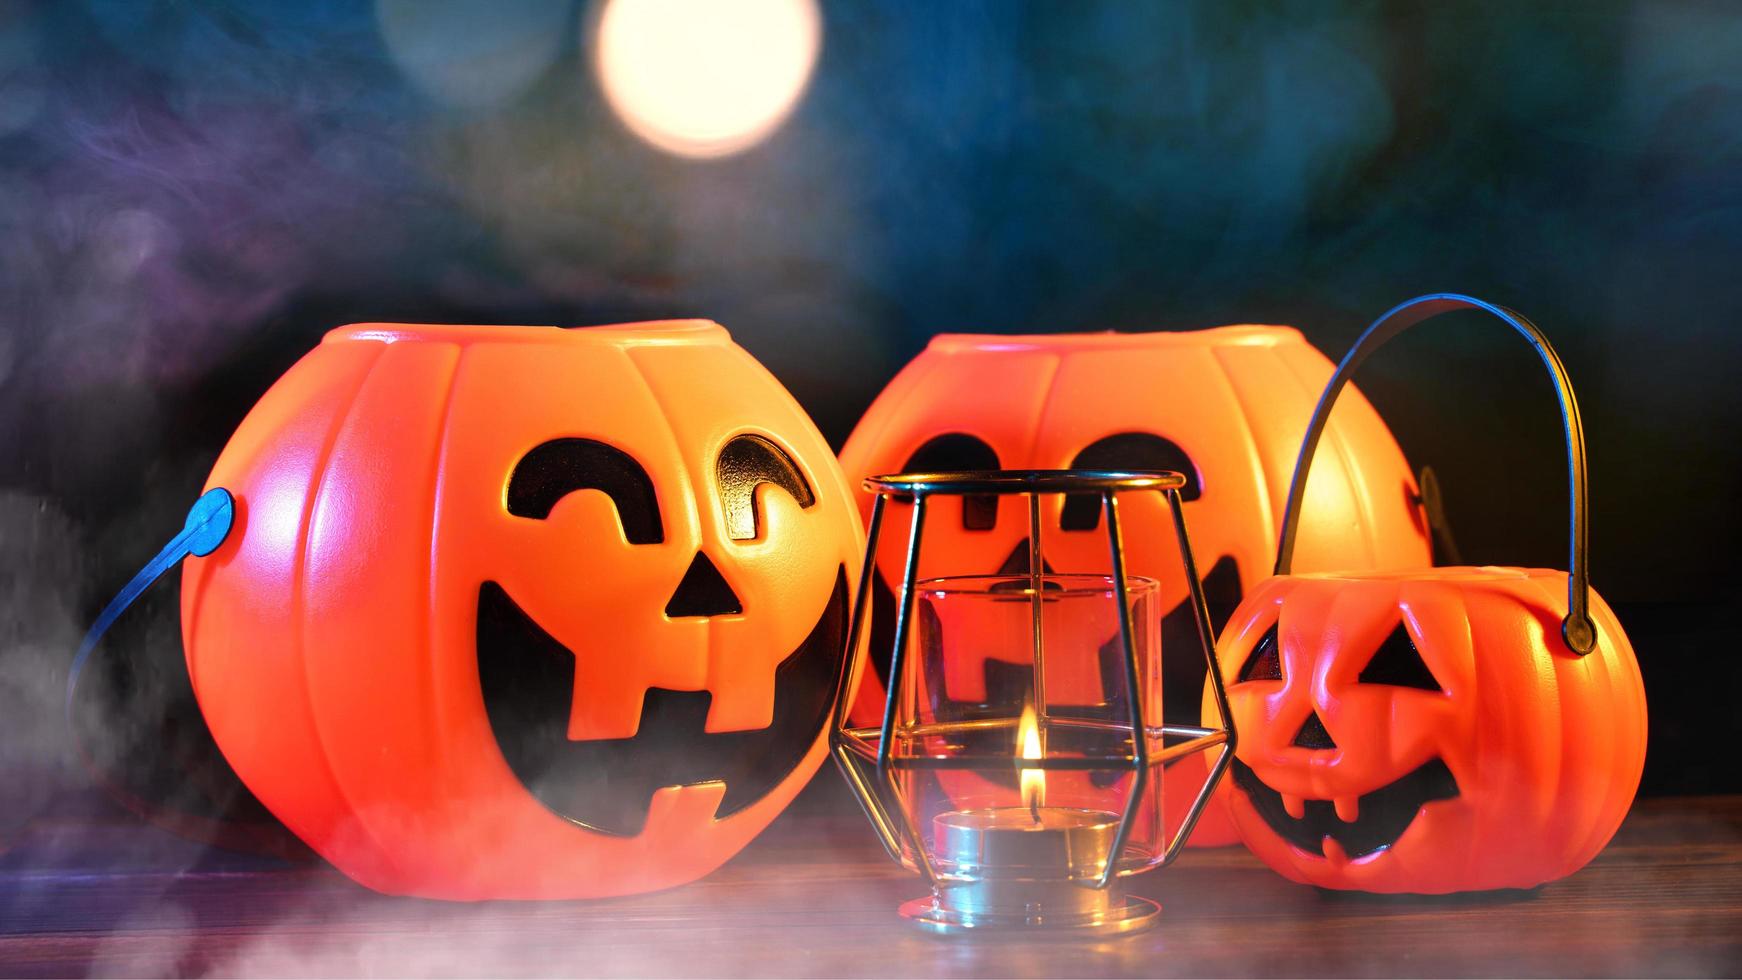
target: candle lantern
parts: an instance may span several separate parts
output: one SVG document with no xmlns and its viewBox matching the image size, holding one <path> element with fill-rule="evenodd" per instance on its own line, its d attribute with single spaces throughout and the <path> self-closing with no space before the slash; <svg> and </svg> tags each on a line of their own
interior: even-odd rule
<svg viewBox="0 0 1742 980">
<path fill-rule="evenodd" d="M 1202 591 L 1180 506 L 1184 475 L 1165 471 L 1034 470 L 903 474 L 868 478 L 864 485 L 873 495 L 866 554 L 875 555 L 888 502 L 912 503 L 904 572 L 895 608 L 888 689 L 880 727 L 855 726 L 848 714 L 867 658 L 857 655 L 874 608 L 867 600 L 875 565 L 868 559 L 860 575 L 833 728 L 832 753 L 892 859 L 923 876 L 932 894 L 904 903 L 901 914 L 922 928 L 944 934 L 1008 928 L 1111 936 L 1153 925 L 1160 906 L 1120 890 L 1119 879 L 1174 860 L 1232 757 L 1235 739 Z M 1014 574 L 968 574 L 918 579 L 928 500 L 943 497 L 1026 497 L 1030 529 L 1028 570 Z M 1197 627 L 1192 647 L 1163 650 L 1157 581 L 1127 574 L 1120 524 L 1120 497 L 1156 493 L 1170 514 Z M 1103 512 L 1112 574 L 1055 572 L 1043 558 L 1042 497 L 1059 494 Z M 1219 727 L 1163 717 L 1162 654 L 1204 658 Z M 1218 753 L 1178 826 L 1167 826 L 1162 768 L 1214 748 Z"/>
</svg>

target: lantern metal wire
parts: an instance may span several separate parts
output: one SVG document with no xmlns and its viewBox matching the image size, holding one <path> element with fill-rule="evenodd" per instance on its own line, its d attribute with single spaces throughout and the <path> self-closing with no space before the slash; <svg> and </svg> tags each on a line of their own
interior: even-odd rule
<svg viewBox="0 0 1742 980">
<path fill-rule="evenodd" d="M 862 485 L 875 496 L 868 526 L 866 557 L 858 582 L 831 732 L 831 752 L 888 854 L 899 863 L 911 861 L 934 891 L 940 879 L 894 775 L 898 771 L 928 769 L 1103 770 L 1124 766 L 1134 778 L 1103 870 L 1079 885 L 1104 890 L 1113 884 L 1148 781 L 1160 776 L 1153 771 L 1218 746 L 1222 748 L 1175 834 L 1164 841 L 1158 867 L 1175 861 L 1233 757 L 1236 736 L 1202 587 L 1192 555 L 1179 492 L 1187 482 L 1180 473 L 1165 471 L 1014 470 L 917 473 L 870 477 Z M 1029 568 L 1035 597 L 1043 594 L 1041 495 L 1048 494 L 1098 494 L 1106 522 L 1129 708 L 1125 722 L 1072 721 L 1131 732 L 1125 756 L 1027 758 L 1011 755 L 902 756 L 892 752 L 896 739 L 1015 725 L 1015 719 L 973 719 L 904 725 L 897 733 L 897 697 L 903 688 L 928 500 L 935 496 L 1027 496 L 1029 503 Z M 1119 493 L 1160 492 L 1169 507 L 1220 727 L 1171 723 L 1153 724 L 1145 717 L 1128 595 L 1125 552 L 1119 517 Z M 863 660 L 858 655 L 871 613 L 870 598 L 883 519 L 890 500 L 912 503 L 912 519 L 896 610 L 886 698 L 880 727 L 854 727 L 848 719 Z M 1045 711 L 1041 603 L 1034 601 L 1033 680 L 1037 710 Z"/>
</svg>

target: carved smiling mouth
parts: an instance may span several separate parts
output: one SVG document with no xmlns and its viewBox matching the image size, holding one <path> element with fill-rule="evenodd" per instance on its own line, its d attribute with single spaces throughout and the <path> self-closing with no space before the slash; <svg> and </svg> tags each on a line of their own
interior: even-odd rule
<svg viewBox="0 0 1742 980">
<path fill-rule="evenodd" d="M 1237 758 L 1232 763 L 1232 778 L 1267 824 L 1286 841 L 1304 851 L 1324 857 L 1324 839 L 1331 838 L 1348 858 L 1356 858 L 1382 851 L 1394 844 L 1426 803 L 1456 798 L 1459 794 L 1458 784 L 1442 759 L 1435 758 L 1392 783 L 1358 798 L 1358 812 L 1352 821 L 1342 821 L 1332 800 L 1301 800 L 1302 816 L 1291 816 L 1281 793 L 1264 783 L 1251 768 Z"/>
<path fill-rule="evenodd" d="M 722 781 L 726 787 L 715 817 L 720 820 L 762 799 L 797 768 L 827 723 L 843 655 L 846 612 L 846 570 L 841 568 L 832 594 L 809 635 L 776 668 L 773 720 L 766 729 L 711 734 L 703 730 L 713 695 L 709 692 L 648 688 L 635 737 L 571 742 L 567 733 L 574 693 L 575 654 L 543 629 L 495 582 L 484 582 L 479 593 L 477 644 L 480 685 L 488 718 L 502 754 L 517 778 L 538 801 L 556 814 L 595 831 L 632 837 L 643 829 L 652 795 L 659 788 Z"/>
</svg>

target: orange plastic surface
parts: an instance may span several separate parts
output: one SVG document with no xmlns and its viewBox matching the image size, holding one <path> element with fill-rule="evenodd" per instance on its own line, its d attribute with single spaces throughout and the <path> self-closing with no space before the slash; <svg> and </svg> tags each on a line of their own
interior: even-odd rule
<svg viewBox="0 0 1742 980">
<path fill-rule="evenodd" d="M 1567 649 L 1559 631 L 1567 609 L 1567 573 L 1540 569 L 1446 567 L 1388 574 L 1282 576 L 1265 581 L 1249 596 L 1223 635 L 1219 650 L 1240 735 L 1237 757 L 1274 791 L 1307 800 L 1356 801 L 1383 788 L 1438 758 L 1456 780 L 1457 796 L 1424 803 L 1390 846 L 1354 859 L 1332 840 L 1321 857 L 1287 841 L 1261 816 L 1246 793 L 1235 793 L 1232 810 L 1242 837 L 1255 854 L 1290 879 L 1323 887 L 1381 892 L 1436 893 L 1530 887 L 1570 874 L 1595 857 L 1619 827 L 1639 785 L 1646 748 L 1646 703 L 1633 649 L 1606 603 L 1592 592 L 1591 614 L 1599 637 L 1594 651 L 1581 658 Z M 1400 622 L 1441 691 L 1359 681 L 1360 674 Z M 1236 681 L 1243 662 L 1272 625 L 1278 630 L 1282 679 Z M 1316 713 L 1336 748 L 1307 748 L 1293 742 L 1311 713 Z"/>
<path fill-rule="evenodd" d="M 1200 577 L 1225 558 L 1235 563 L 1243 590 L 1270 574 L 1281 512 L 1305 425 L 1333 365 L 1292 327 L 1232 326 L 1194 332 L 1025 336 L 946 335 L 938 337 L 886 387 L 851 434 L 840 459 L 856 490 L 865 476 L 901 471 L 916 448 L 945 433 L 968 433 L 992 446 L 1003 468 L 1065 468 L 1089 444 L 1108 435 L 1138 431 L 1163 436 L 1183 449 L 1199 472 L 1203 493 L 1183 505 Z M 1390 431 L 1365 399 L 1353 392 L 1335 411 L 1308 487 L 1298 561 L 1302 568 L 1394 568 L 1427 565 L 1431 556 L 1413 476 Z M 992 531 L 964 530 L 960 498 L 936 498 L 928 512 L 920 575 L 991 573 L 1029 534 L 1025 498 L 1002 498 Z M 1164 616 L 1188 596 L 1167 505 L 1156 493 L 1123 495 L 1121 513 L 1129 572 L 1158 579 Z M 1044 498 L 1044 560 L 1059 572 L 1107 572 L 1110 567 L 1105 524 L 1092 531 L 1060 531 L 1061 497 Z M 895 504 L 887 511 L 878 554 L 878 573 L 891 590 L 898 589 L 912 508 Z M 1177 825 L 1206 773 L 1196 765 L 1171 767 L 1165 796 L 1170 828 Z M 1236 841 L 1221 789 L 1190 840 L 1203 847 Z M 855 705 L 855 722 L 874 725 L 881 719 L 882 687 L 868 670 Z M 869 515 L 871 495 L 859 491 L 860 512 Z M 1202 656 L 1197 647 L 1165 656 Z"/>
<path fill-rule="evenodd" d="M 217 742 L 249 788 L 296 833 L 346 874 L 379 891 L 454 899 L 597 897 L 687 883 L 719 866 L 762 830 L 806 783 L 826 754 L 824 725 L 797 766 L 767 796 L 720 820 L 721 781 L 667 788 L 653 794 L 644 828 L 634 836 L 605 835 L 559 817 L 532 797 L 503 760 L 481 700 L 476 636 L 481 582 L 497 581 L 535 621 L 576 655 L 570 740 L 633 736 L 648 687 L 709 692 L 708 733 L 766 728 L 773 709 L 775 667 L 819 621 L 842 569 L 854 581 L 864 545 L 848 487 L 825 441 L 786 390 L 715 323 L 677 321 L 584 329 L 368 324 L 336 329 L 265 394 L 226 446 L 207 483 L 231 489 L 238 507 L 236 530 L 214 555 L 187 561 L 182 595 L 185 651 L 196 695 Z M 565 436 L 598 440 L 630 454 L 652 477 L 664 541 L 631 545 L 605 493 L 572 491 L 539 521 L 506 512 L 505 489 L 515 462 L 535 446 Z M 761 528 L 755 540 L 730 540 L 714 475 L 721 446 L 744 432 L 763 436 L 789 453 L 816 493 L 811 507 L 766 484 L 755 490 Z M 739 614 L 671 619 L 664 608 L 698 552 L 708 557 L 743 603 Z"/>
</svg>

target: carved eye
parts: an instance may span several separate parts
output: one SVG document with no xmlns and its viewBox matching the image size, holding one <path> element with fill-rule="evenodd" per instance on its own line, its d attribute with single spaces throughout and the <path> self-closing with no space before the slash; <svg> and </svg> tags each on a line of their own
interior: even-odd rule
<svg viewBox="0 0 1742 980">
<path fill-rule="evenodd" d="M 998 469 L 1000 464 L 995 450 L 983 440 L 965 433 L 948 433 L 931 438 L 912 453 L 902 468 L 906 472 L 942 472 Z M 969 496 L 963 498 L 963 527 L 968 530 L 987 531 L 995 528 L 997 516 L 997 499 L 992 496 Z"/>
<path fill-rule="evenodd" d="M 1358 678 L 1358 683 L 1381 684 L 1439 692 L 1444 691 L 1421 657 L 1418 650 L 1403 624 L 1399 623 L 1375 653 Z"/>
<path fill-rule="evenodd" d="M 545 520 L 558 501 L 572 492 L 591 489 L 603 492 L 613 501 L 626 539 L 632 544 L 651 544 L 663 542 L 663 530 L 654 485 L 643 467 L 625 452 L 603 442 L 581 438 L 561 438 L 545 442 L 526 453 L 515 466 L 508 483 L 505 506 L 512 516 Z"/>
<path fill-rule="evenodd" d="M 1282 676 L 1278 632 L 1278 626 L 1273 624 L 1263 635 L 1253 649 L 1240 669 L 1236 678 L 1236 683 L 1257 680 L 1282 680 Z"/>
<path fill-rule="evenodd" d="M 760 515 L 756 499 L 756 488 L 764 483 L 779 486 L 803 508 L 814 506 L 815 497 L 802 472 L 790 455 L 770 440 L 757 435 L 740 435 L 729 441 L 719 454 L 716 466 L 716 479 L 729 539 L 736 541 L 752 540 L 760 536 Z"/>
<path fill-rule="evenodd" d="M 1074 469 L 1115 470 L 1167 470 L 1180 472 L 1186 479 L 1186 485 L 1179 490 L 1182 501 L 1196 500 L 1201 496 L 1202 486 L 1198 470 L 1188 455 L 1176 444 L 1158 435 L 1139 432 L 1127 432 L 1108 436 L 1091 443 L 1079 452 L 1070 465 Z M 1068 531 L 1092 531 L 1099 527 L 1102 499 L 1095 494 L 1076 494 L 1068 496 L 1061 514 L 1060 529 Z"/>
</svg>

